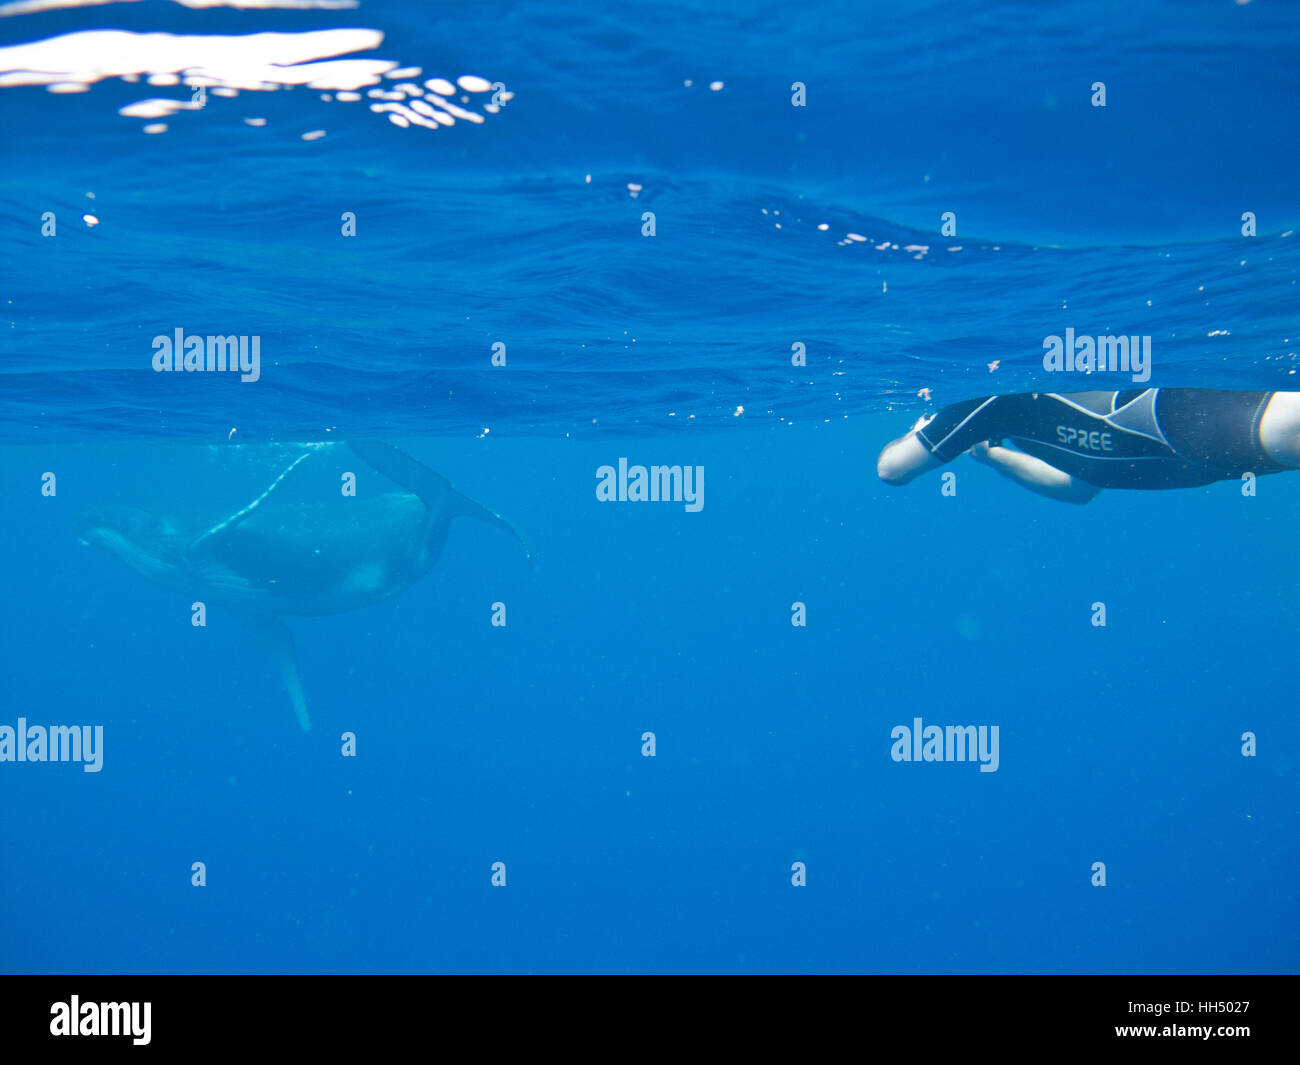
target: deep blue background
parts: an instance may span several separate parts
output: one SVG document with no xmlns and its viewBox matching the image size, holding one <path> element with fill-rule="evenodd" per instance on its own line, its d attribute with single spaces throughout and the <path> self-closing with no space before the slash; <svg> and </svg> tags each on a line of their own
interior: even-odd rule
<svg viewBox="0 0 1300 1065">
<path fill-rule="evenodd" d="M 5 44 L 91 27 L 218 34 L 367 25 L 387 34 L 377 54 L 443 77 L 470 72 L 508 84 L 516 98 L 480 127 L 409 131 L 306 90 L 219 99 L 148 137 L 118 107 L 183 90 L 108 82 L 72 97 L 4 87 L 0 369 L 3 722 L 103 723 L 105 769 L 0 764 L 0 969 L 7 971 L 1295 971 L 1297 964 L 1295 605 L 1300 478 L 1266 477 L 1252 499 L 1231 483 L 1174 493 L 1105 493 L 1083 509 L 1037 499 L 962 459 L 954 499 L 940 496 L 937 475 L 895 490 L 874 478 L 875 453 L 926 409 L 983 392 L 1068 387 L 1041 369 L 1042 337 L 1065 331 L 1152 334 L 1156 385 L 1296 388 L 1296 64 L 1300 9 L 1227 3 L 488 5 L 452 11 L 385 2 L 346 12 L 195 12 L 150 2 L 0 20 Z M 540 560 L 532 572 L 509 537 L 460 522 L 437 569 L 393 604 L 332 618 L 293 620 L 315 731 L 303 737 L 266 658 L 227 614 L 192 629 L 188 601 L 76 542 L 80 514 L 108 501 L 171 509 L 202 527 L 261 492 L 283 453 L 235 443 L 341 438 L 381 432 L 527 531 Z M 262 336 L 262 382 L 152 374 L 150 338 L 177 328 Z M 1001 769 L 891 763 L 889 729 L 914 718 L 1001 726 Z M 594 470 L 619 458 L 705 466 L 705 510 L 597 503 Z M 338 757 L 342 731 L 358 733 L 360 757 Z M 340 212 L 358 213 L 358 237 L 339 236 Z M 207 862 L 209 887 L 189 887 L 193 860 Z M 493 601 L 508 603 L 507 629 L 487 624 Z M 789 625 L 793 601 L 808 603 L 808 629 Z M 508 367 L 487 366 L 493 341 L 508 345 Z M 808 108 L 790 107 L 791 82 L 808 84 Z M 1070 380 L 1068 388 L 1122 386 L 1114 377 Z M 946 210 L 958 214 L 958 238 L 937 235 Z M 789 885 L 794 860 L 808 863 L 808 888 Z M 1109 886 L 1089 886 L 1092 862 L 1107 862 Z M 1245 730 L 1259 734 L 1259 757 L 1240 757 Z M 509 887 L 489 886 L 495 860 L 508 863 Z M 1108 84 L 1107 108 L 1088 105 L 1094 80 Z M 44 210 L 59 215 L 57 238 L 39 236 Z M 644 730 L 658 734 L 658 757 L 639 756 Z M 57 498 L 38 494 L 44 471 L 58 473 Z M 808 367 L 789 366 L 793 342 L 808 344 Z M 1107 603 L 1108 627 L 1089 625 L 1092 602 Z M 656 212 L 658 235 L 641 237 L 641 211 Z M 1248 209 L 1261 235 L 1239 235 Z"/>
</svg>

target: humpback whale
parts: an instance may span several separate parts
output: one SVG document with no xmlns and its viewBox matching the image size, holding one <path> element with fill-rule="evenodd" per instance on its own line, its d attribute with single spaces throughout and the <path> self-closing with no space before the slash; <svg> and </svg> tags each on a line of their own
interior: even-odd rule
<svg viewBox="0 0 1300 1065">
<path fill-rule="evenodd" d="M 215 602 L 239 617 L 276 659 L 302 729 L 308 732 L 310 724 L 293 641 L 282 616 L 336 614 L 384 602 L 406 589 L 434 566 L 444 547 L 452 519 L 467 516 L 493 525 L 521 541 L 531 565 L 534 557 L 525 536 L 502 516 L 456 491 L 446 479 L 395 447 L 377 441 L 359 440 L 346 445 L 358 458 L 398 486 L 399 491 L 358 491 L 356 498 L 324 500 L 318 497 L 285 502 L 285 484 L 292 473 L 317 450 L 341 445 L 310 445 L 252 501 L 215 524 L 193 530 L 180 529 L 172 520 L 131 506 L 98 512 L 83 528 L 81 543 L 102 547 L 153 582 L 202 600 Z"/>
</svg>

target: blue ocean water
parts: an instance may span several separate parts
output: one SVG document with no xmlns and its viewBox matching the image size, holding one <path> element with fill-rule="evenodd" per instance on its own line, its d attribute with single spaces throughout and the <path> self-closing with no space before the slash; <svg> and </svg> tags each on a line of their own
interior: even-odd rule
<svg viewBox="0 0 1300 1065">
<path fill-rule="evenodd" d="M 1064 388 L 1042 365 L 1043 337 L 1064 332 L 1152 336 L 1152 385 L 1297 390 L 1297 7 L 1280 2 L 1034 3 L 499 3 L 447 9 L 387 1 L 334 10 L 193 9 L 161 2 L 36 10 L 0 6 L 1 467 L 4 723 L 102 724 L 103 767 L 0 762 L 0 970 L 11 972 L 1295 972 L 1298 729 L 1292 707 L 1300 476 L 1158 493 L 1108 491 L 1084 508 L 1051 503 L 960 459 L 954 496 L 934 476 L 894 489 L 876 479 L 875 455 L 925 412 L 971 396 Z M 291 622 L 313 730 L 303 734 L 266 650 L 219 605 L 195 628 L 191 601 L 79 542 L 87 514 L 114 503 L 141 506 L 201 531 L 250 503 L 308 443 L 366 437 L 396 444 L 526 533 L 535 562 L 503 531 L 457 520 L 436 568 L 388 604 Z M 97 29 L 152 35 L 159 54 L 194 54 L 192 38 L 376 30 L 383 40 L 348 57 L 400 64 L 346 101 L 337 87 L 230 88 L 253 44 L 235 43 L 201 104 L 150 117 L 119 113 L 145 100 L 192 103 L 193 85 L 120 78 L 127 38 L 100 39 L 48 90 L 17 46 Z M 893 762 L 891 729 L 924 723 L 999 726 L 999 768 Z M 620 462 L 703 467 L 704 507 L 598 502 L 596 470 Z M 258 336 L 259 374 L 154 372 L 155 336 Z M 372 109 L 433 78 L 449 82 L 437 130 Z M 367 470 L 338 446 L 305 460 L 302 477 Z M 1129 387 L 1128 375 L 1106 374 L 1070 387 Z"/>
</svg>

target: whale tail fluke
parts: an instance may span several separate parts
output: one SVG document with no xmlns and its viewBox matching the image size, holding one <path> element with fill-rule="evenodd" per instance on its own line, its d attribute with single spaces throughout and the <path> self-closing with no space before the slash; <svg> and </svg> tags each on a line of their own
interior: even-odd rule
<svg viewBox="0 0 1300 1065">
<path fill-rule="evenodd" d="M 486 522 L 512 535 L 523 546 L 530 568 L 536 568 L 536 556 L 531 544 L 525 534 L 512 523 L 496 512 L 452 489 L 452 512 L 458 516 L 467 517 Z"/>
<path fill-rule="evenodd" d="M 535 566 L 535 554 L 529 541 L 519 529 L 499 514 L 457 491 L 448 480 L 396 447 L 376 440 L 350 440 L 347 447 L 374 469 L 405 489 L 419 497 L 431 514 L 468 517 L 491 524 L 513 536 L 524 548 L 530 566 Z"/>
</svg>

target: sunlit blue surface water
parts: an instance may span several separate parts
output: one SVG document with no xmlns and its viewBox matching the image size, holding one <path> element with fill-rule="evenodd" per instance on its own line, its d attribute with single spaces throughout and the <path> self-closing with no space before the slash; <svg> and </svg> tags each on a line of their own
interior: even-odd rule
<svg viewBox="0 0 1300 1065">
<path fill-rule="evenodd" d="M 1041 367 L 1043 337 L 1065 331 L 1152 335 L 1154 385 L 1297 389 L 1297 9 L 1258 1 L 1184 4 L 492 4 L 451 11 L 373 2 L 352 11 L 189 11 L 172 4 L 119 5 L 0 18 L 0 47 L 90 28 L 219 35 L 366 26 L 386 36 L 373 56 L 423 68 L 416 80 L 474 73 L 515 93 L 480 125 L 407 129 L 307 88 L 214 97 L 152 136 L 118 108 L 190 90 L 106 80 L 77 95 L 2 87 L 0 426 L 6 721 L 104 724 L 104 768 L 0 763 L 0 967 L 7 971 L 812 971 L 967 972 L 1294 971 L 1298 962 L 1294 662 L 1300 476 L 1168 493 L 1105 492 L 1085 509 L 1051 504 L 962 459 L 956 498 L 941 497 L 936 476 L 896 490 L 875 479 L 875 454 L 926 410 L 977 394 L 1067 388 Z M 390 439 L 525 530 L 539 557 L 533 570 L 508 536 L 462 521 L 433 572 L 391 603 L 338 616 L 292 620 L 314 731 L 299 732 L 273 666 L 228 613 L 192 628 L 189 602 L 77 542 L 82 514 L 106 503 L 135 503 L 211 524 L 255 497 L 305 440 Z M 1000 769 L 893 763 L 889 730 L 920 715 L 927 723 L 1000 725 Z M 619 460 L 704 466 L 705 508 L 597 503 L 595 469 Z M 261 380 L 153 372 L 151 338 L 175 331 L 261 337 Z M 1073 379 L 1068 388 L 1127 386 L 1113 376 Z M 342 732 L 357 733 L 358 757 L 339 757 Z M 1259 736 L 1258 758 L 1240 756 L 1244 731 Z M 190 886 L 192 862 L 207 863 L 208 887 Z M 807 603 L 808 627 L 790 625 L 792 603 Z"/>
</svg>

